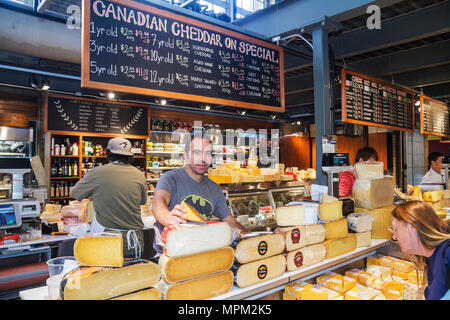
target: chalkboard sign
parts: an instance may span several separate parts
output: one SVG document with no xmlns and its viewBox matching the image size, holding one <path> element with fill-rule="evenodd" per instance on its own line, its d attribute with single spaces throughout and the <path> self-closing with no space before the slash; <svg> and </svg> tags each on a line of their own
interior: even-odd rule
<svg viewBox="0 0 450 320">
<path fill-rule="evenodd" d="M 413 99 L 414 95 L 413 91 L 364 75 L 345 69 L 343 69 L 341 86 L 342 94 L 342 121 L 346 122 L 397 130 L 413 132 L 414 128 L 414 103 Z"/>
<path fill-rule="evenodd" d="M 142 106 L 102 101 L 91 99 L 77 98 L 55 95 L 48 95 L 46 103 L 46 131 L 76 132 L 102 134 L 110 134 L 130 136 L 148 136 L 148 107 Z"/>
<path fill-rule="evenodd" d="M 83 0 L 82 63 L 82 87 L 125 92 L 217 104 L 279 112 L 284 112 L 284 88 L 283 49 L 271 43 L 213 25 L 179 15 L 147 5 L 131 1 L 115 0 Z"/>
<path fill-rule="evenodd" d="M 444 137 L 450 137 L 450 110 L 449 106 L 445 103 L 422 95 L 420 99 L 421 105 L 420 115 L 421 117 L 421 133 L 426 134 L 434 135 Z"/>
</svg>

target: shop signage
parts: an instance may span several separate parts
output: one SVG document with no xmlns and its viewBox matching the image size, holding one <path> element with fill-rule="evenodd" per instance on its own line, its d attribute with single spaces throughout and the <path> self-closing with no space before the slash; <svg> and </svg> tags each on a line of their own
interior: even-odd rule
<svg viewBox="0 0 450 320">
<path fill-rule="evenodd" d="M 342 103 L 342 121 L 346 122 L 378 127 L 382 128 L 412 132 L 414 129 L 414 95 L 413 91 L 361 74 L 343 68 L 341 77 Z"/>
<path fill-rule="evenodd" d="M 421 133 L 433 135 L 450 138 L 450 110 L 449 106 L 445 103 L 441 101 L 430 98 L 422 95 L 420 98 L 420 103 Z"/>
<path fill-rule="evenodd" d="M 102 134 L 114 134 L 130 136 L 148 136 L 148 127 L 148 107 L 135 105 L 81 98 L 75 98 L 66 96 L 54 95 L 48 95 L 46 99 L 46 121 L 45 125 L 46 131 L 76 132 Z"/>
<path fill-rule="evenodd" d="M 271 43 L 220 27 L 141 3 L 121 0 L 83 0 L 82 51 L 82 87 L 117 91 L 217 104 L 279 112 L 284 112 L 284 88 L 283 49 Z"/>
</svg>

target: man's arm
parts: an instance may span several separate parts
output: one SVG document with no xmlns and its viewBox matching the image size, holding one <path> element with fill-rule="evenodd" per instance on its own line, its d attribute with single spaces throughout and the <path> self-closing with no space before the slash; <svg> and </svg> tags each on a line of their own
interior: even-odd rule
<svg viewBox="0 0 450 320">
<path fill-rule="evenodd" d="M 186 216 L 185 209 L 180 205 L 176 205 L 171 212 L 168 207 L 170 203 L 171 197 L 170 193 L 163 189 L 157 189 L 154 194 L 154 198 L 152 204 L 152 211 L 156 219 L 160 223 L 165 226 L 175 224 L 186 223 Z"/>
<path fill-rule="evenodd" d="M 239 229 L 241 232 L 242 233 L 247 233 L 248 231 L 247 229 L 238 222 L 235 219 L 232 215 L 231 213 L 230 215 L 223 219 L 221 220 L 225 222 L 226 222 L 232 227 Z"/>
</svg>

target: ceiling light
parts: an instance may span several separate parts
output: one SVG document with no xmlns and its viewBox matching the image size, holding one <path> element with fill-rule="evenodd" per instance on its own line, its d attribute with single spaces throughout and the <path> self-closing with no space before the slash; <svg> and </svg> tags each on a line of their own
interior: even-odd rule
<svg viewBox="0 0 450 320">
<path fill-rule="evenodd" d="M 30 79 L 29 83 L 32 88 L 37 89 L 38 87 L 38 81 L 33 75 Z"/>
<path fill-rule="evenodd" d="M 208 105 L 206 105 L 205 108 L 205 110 L 210 110 L 210 106 Z"/>
<path fill-rule="evenodd" d="M 49 80 L 45 79 L 46 80 L 42 80 L 42 86 L 41 88 L 42 90 L 46 90 L 50 89 L 50 84 Z"/>
<path fill-rule="evenodd" d="M 420 100 L 418 100 L 415 102 L 415 106 L 419 106 L 420 104 Z"/>
<path fill-rule="evenodd" d="M 246 113 L 246 111 L 244 109 L 241 113 L 241 115 L 245 115 Z"/>
<path fill-rule="evenodd" d="M 278 116 L 276 114 L 272 116 L 272 119 L 274 119 Z"/>
<path fill-rule="evenodd" d="M 299 121 L 297 121 L 296 124 L 299 125 L 302 123 Z"/>
<path fill-rule="evenodd" d="M 162 105 L 166 105 L 167 101 L 165 99 L 161 99 L 163 100 L 160 100 L 160 104 Z"/>
<path fill-rule="evenodd" d="M 115 93 L 113 92 L 108 92 L 107 96 L 109 100 L 110 99 L 114 99 L 115 97 Z"/>
</svg>

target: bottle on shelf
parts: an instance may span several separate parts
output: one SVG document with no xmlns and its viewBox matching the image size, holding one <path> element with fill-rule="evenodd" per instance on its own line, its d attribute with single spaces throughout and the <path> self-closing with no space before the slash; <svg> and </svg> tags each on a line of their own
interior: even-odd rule
<svg viewBox="0 0 450 320">
<path fill-rule="evenodd" d="M 78 170 L 77 161 L 75 161 L 74 160 L 72 169 L 73 175 L 74 176 L 78 176 Z"/>
<path fill-rule="evenodd" d="M 74 142 L 72 146 L 72 155 L 77 156 L 78 154 L 78 146 L 76 142 Z"/>
</svg>

